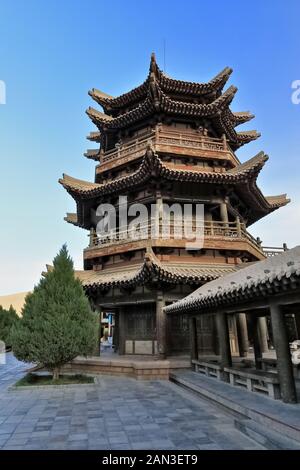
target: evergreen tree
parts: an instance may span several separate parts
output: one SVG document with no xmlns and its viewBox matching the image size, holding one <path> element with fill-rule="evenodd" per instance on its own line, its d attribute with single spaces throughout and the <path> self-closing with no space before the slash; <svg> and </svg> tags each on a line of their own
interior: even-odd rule
<svg viewBox="0 0 300 470">
<path fill-rule="evenodd" d="M 97 325 L 96 318 L 90 307 L 90 305 L 79 280 L 74 277 L 73 263 L 68 252 L 65 244 L 53 261 L 53 269 L 45 275 L 31 293 L 27 295 L 22 313 L 22 318 L 12 329 L 11 336 L 14 353 L 18 359 L 28 362 L 42 364 L 53 373 L 53 379 L 59 378 L 59 368 L 79 355 L 87 355 L 94 351 L 97 338 Z"/>
<path fill-rule="evenodd" d="M 13 326 L 18 320 L 19 318 L 15 310 L 11 305 L 9 309 L 9 310 L 4 309 L 1 305 L 0 308 L 0 340 L 4 342 L 7 346 L 11 346 L 10 334 Z"/>
</svg>

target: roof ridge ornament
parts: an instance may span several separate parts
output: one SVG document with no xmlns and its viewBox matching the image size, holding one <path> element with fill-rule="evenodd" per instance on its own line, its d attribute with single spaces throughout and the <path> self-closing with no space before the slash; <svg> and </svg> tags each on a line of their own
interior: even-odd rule
<svg viewBox="0 0 300 470">
<path fill-rule="evenodd" d="M 150 74 L 152 73 L 156 74 L 157 73 L 158 65 L 157 67 L 156 57 L 154 52 L 151 53 L 150 65 L 149 70 Z"/>
</svg>

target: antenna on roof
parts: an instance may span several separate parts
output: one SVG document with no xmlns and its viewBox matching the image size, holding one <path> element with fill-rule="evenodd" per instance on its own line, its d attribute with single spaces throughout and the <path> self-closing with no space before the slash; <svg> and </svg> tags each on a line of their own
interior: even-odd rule
<svg viewBox="0 0 300 470">
<path fill-rule="evenodd" d="M 165 73 L 166 71 L 166 40 L 164 37 L 163 42 L 163 61 L 164 67 L 163 69 Z"/>
</svg>

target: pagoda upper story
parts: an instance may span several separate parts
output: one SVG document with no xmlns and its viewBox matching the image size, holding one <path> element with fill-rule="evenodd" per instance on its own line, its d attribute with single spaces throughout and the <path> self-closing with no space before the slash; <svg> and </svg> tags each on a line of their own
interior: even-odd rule
<svg viewBox="0 0 300 470">
<path fill-rule="evenodd" d="M 97 127 L 99 131 L 90 135 L 91 140 L 100 142 L 103 153 L 113 149 L 120 139 L 127 138 L 146 125 L 154 126 L 159 122 L 165 122 L 170 125 L 173 121 L 189 125 L 191 130 L 205 129 L 206 135 L 213 138 L 225 138 L 233 151 L 260 136 L 256 131 L 247 131 L 237 132 L 235 128 L 240 124 L 247 122 L 255 116 L 247 112 L 233 113 L 229 107 L 237 90 L 235 86 L 231 86 L 223 93 L 223 89 L 233 69 L 227 67 L 208 83 L 194 83 L 171 79 L 160 70 L 156 62 L 154 53 L 152 53 L 149 73 L 144 83 L 131 91 L 118 97 L 114 98 L 96 89 L 92 89 L 88 94 L 103 108 L 104 114 L 91 107 L 86 112 Z"/>
</svg>

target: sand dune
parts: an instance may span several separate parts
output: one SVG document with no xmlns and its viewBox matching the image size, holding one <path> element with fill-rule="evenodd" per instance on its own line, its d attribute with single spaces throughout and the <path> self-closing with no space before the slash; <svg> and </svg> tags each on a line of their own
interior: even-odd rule
<svg viewBox="0 0 300 470">
<path fill-rule="evenodd" d="M 19 316 L 23 307 L 25 298 L 28 293 L 29 292 L 21 292 L 19 293 L 12 294 L 10 295 L 0 296 L 0 304 L 3 308 L 7 309 L 12 305 L 15 309 L 17 312 Z"/>
</svg>

